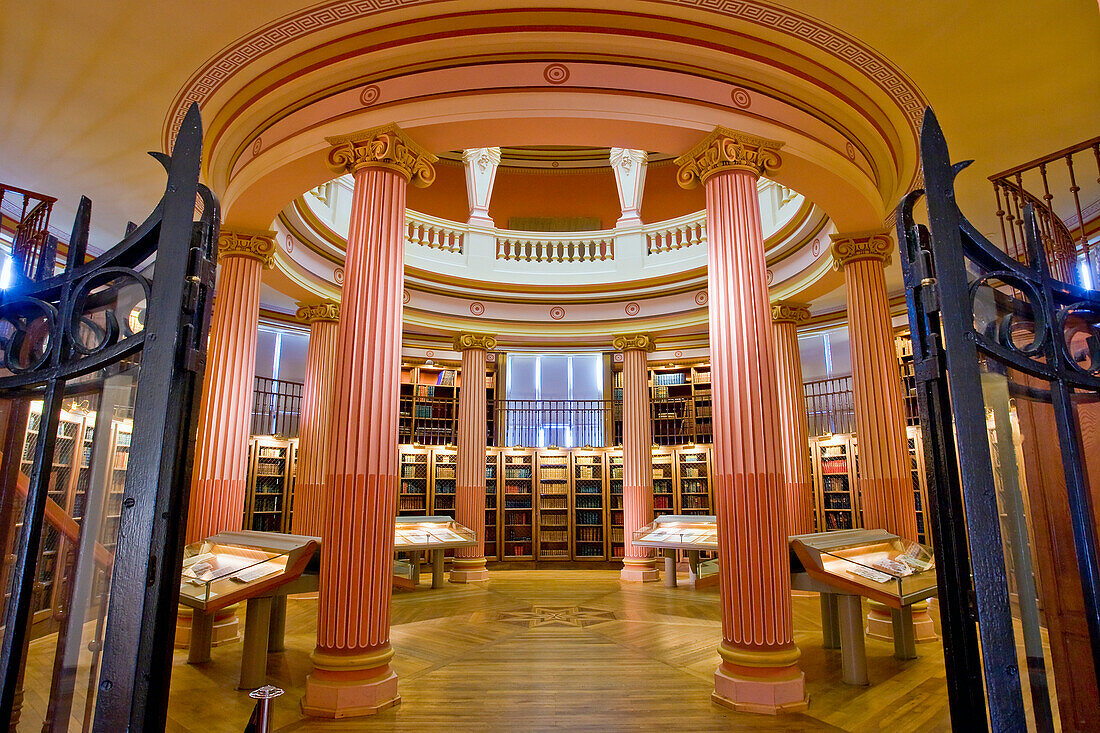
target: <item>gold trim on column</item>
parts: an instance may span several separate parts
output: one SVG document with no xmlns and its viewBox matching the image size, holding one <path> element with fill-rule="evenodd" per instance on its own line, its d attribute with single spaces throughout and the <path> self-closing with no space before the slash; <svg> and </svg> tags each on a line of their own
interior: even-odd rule
<svg viewBox="0 0 1100 733">
<path fill-rule="evenodd" d="M 650 334 L 644 333 L 637 334 L 619 335 L 613 338 L 612 345 L 616 351 L 637 350 L 642 350 L 647 352 L 651 352 L 655 350 L 655 340 Z"/>
<path fill-rule="evenodd" d="M 333 301 L 323 301 L 318 303 L 299 302 L 296 314 L 297 319 L 308 324 L 319 321 L 327 321 L 338 322 L 340 317 L 340 304 Z"/>
<path fill-rule="evenodd" d="M 487 351 L 492 351 L 496 346 L 496 337 L 491 335 L 464 332 L 454 337 L 453 345 L 454 350 L 460 352 L 471 349 L 479 349 Z"/>
<path fill-rule="evenodd" d="M 888 232 L 863 232 L 852 234 L 836 234 L 830 235 L 832 242 L 832 253 L 835 268 L 839 269 L 851 262 L 867 259 L 876 260 L 886 265 L 890 262 L 892 252 L 896 248 Z"/>
<path fill-rule="evenodd" d="M 350 135 L 325 138 L 332 145 L 327 156 L 328 165 L 336 174 L 354 173 L 362 169 L 371 167 L 388 169 L 398 173 L 414 186 L 427 187 L 434 181 L 436 173 L 432 164 L 438 161 L 437 157 L 420 146 L 394 123 Z"/>
<path fill-rule="evenodd" d="M 724 640 L 718 647 L 718 652 L 723 661 L 732 664 L 743 667 L 784 667 L 791 666 L 797 663 L 801 655 L 800 649 L 796 646 L 778 650 L 768 649 L 746 649 L 729 647 Z"/>
<path fill-rule="evenodd" d="M 784 302 L 774 303 L 771 306 L 772 319 L 774 323 L 792 323 L 797 325 L 810 319 L 810 312 L 808 306 L 800 303 L 785 301 Z"/>
<path fill-rule="evenodd" d="M 734 131 L 723 127 L 717 127 L 693 148 L 674 161 L 679 168 L 676 179 L 681 187 L 689 189 L 702 184 L 713 174 L 730 170 L 747 170 L 759 177 L 780 167 L 781 161 L 778 151 L 783 143 Z"/>
<path fill-rule="evenodd" d="M 265 269 L 273 267 L 276 248 L 275 232 L 265 231 L 233 230 L 222 228 L 219 234 L 218 243 L 218 258 L 236 256 L 249 257 L 259 260 Z"/>
</svg>

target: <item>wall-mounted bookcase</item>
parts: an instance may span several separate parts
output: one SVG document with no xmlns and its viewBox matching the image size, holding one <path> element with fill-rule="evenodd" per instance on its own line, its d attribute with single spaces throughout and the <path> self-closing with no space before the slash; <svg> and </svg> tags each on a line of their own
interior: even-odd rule
<svg viewBox="0 0 1100 733">
<path fill-rule="evenodd" d="M 697 447 L 680 449 L 676 452 L 677 462 L 677 513 L 685 515 L 712 515 L 711 466 L 710 450 L 704 446 Z"/>
<path fill-rule="evenodd" d="M 568 560 L 570 556 L 570 504 L 569 453 L 565 451 L 548 450 L 537 452 L 538 470 L 538 531 L 537 535 L 538 549 L 538 560 Z"/>
<path fill-rule="evenodd" d="M 908 453 L 916 513 L 917 530 L 918 534 L 917 541 L 923 544 L 931 544 L 931 536 L 927 523 L 927 511 L 928 505 L 926 473 L 924 467 L 924 457 L 921 430 L 919 426 L 909 426 L 907 430 L 907 441 Z"/>
<path fill-rule="evenodd" d="M 674 457 L 674 451 L 667 449 L 653 449 L 652 460 L 652 466 L 654 513 L 654 517 L 676 513 L 676 479 Z"/>
<path fill-rule="evenodd" d="M 603 560 L 607 559 L 608 515 L 603 452 L 584 450 L 572 452 L 573 474 L 574 529 L 573 560 Z"/>
<path fill-rule="evenodd" d="M 623 491 L 623 455 L 621 450 L 610 450 L 606 452 L 607 459 L 608 483 L 609 539 L 610 555 L 611 559 L 625 557 L 624 532 Z"/>
<path fill-rule="evenodd" d="M 289 532 L 291 528 L 291 515 L 293 507 L 293 489 L 296 473 L 297 440 L 285 440 L 273 437 L 255 436 L 249 442 L 249 467 L 245 503 L 244 528 L 248 530 L 261 531 Z"/>
<path fill-rule="evenodd" d="M 534 454 L 530 452 L 518 452 L 504 449 L 501 453 L 501 468 L 503 472 L 503 498 L 501 551 L 503 559 L 530 560 L 534 558 L 533 524 L 534 514 Z"/>
<path fill-rule="evenodd" d="M 489 448 L 486 453 L 485 464 L 485 507 L 484 556 L 489 560 L 499 559 L 500 553 L 498 545 L 498 527 L 500 523 L 500 504 L 498 500 L 499 485 L 498 480 L 500 453 L 497 449 Z"/>
<path fill-rule="evenodd" d="M 429 514 L 428 504 L 430 479 L 430 449 L 402 446 L 400 452 L 398 516 L 425 516 Z"/>
<path fill-rule="evenodd" d="M 431 514 L 435 516 L 446 516 L 454 518 L 455 514 L 456 486 L 457 453 L 453 450 L 433 449 L 432 509 Z"/>
<path fill-rule="evenodd" d="M 403 366 L 401 373 L 398 438 L 399 444 L 439 445 L 458 444 L 458 397 L 463 384 L 463 377 L 457 365 Z M 496 445 L 496 375 L 494 365 L 489 365 L 484 379 L 487 408 L 487 445 Z"/>
<path fill-rule="evenodd" d="M 657 445 L 668 446 L 711 443 L 713 439 L 711 376 L 709 363 L 669 365 L 649 368 L 649 380 L 652 438 Z M 623 374 L 620 367 L 612 372 L 613 398 L 612 416 L 614 444 L 621 445 L 623 438 L 622 420 Z"/>
<path fill-rule="evenodd" d="M 817 532 L 857 528 L 861 526 L 860 520 L 853 439 L 848 434 L 811 439 L 813 476 L 817 517 Z"/>
</svg>

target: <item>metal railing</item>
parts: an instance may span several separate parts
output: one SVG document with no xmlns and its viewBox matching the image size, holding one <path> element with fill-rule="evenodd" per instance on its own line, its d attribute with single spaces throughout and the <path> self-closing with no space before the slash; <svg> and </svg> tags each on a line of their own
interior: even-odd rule
<svg viewBox="0 0 1100 733">
<path fill-rule="evenodd" d="M 804 392 L 808 422 L 808 432 L 811 437 L 827 434 L 848 433 L 855 433 L 854 407 L 851 375 L 804 382 Z"/>
<path fill-rule="evenodd" d="M 251 435 L 277 435 L 287 438 L 294 438 L 298 436 L 299 423 L 303 385 L 299 383 L 262 377 L 255 377 L 251 427 Z"/>
<path fill-rule="evenodd" d="M 547 447 L 552 446 L 563 448 L 588 446 L 597 447 L 608 445 L 612 437 L 610 428 L 614 406 L 614 400 L 499 400 L 497 404 L 497 418 L 505 446 Z"/>
<path fill-rule="evenodd" d="M 1097 175 L 1100 184 L 1100 136 L 1091 139 L 989 177 L 994 189 L 1004 250 L 1020 261 L 1027 262 L 1023 224 L 1023 209 L 1029 203 L 1033 205 L 1042 240 L 1049 259 L 1052 275 L 1066 282 L 1081 284 L 1077 264 L 1082 257 L 1093 274 L 1097 273 L 1094 253 L 1090 252 L 1081 198 L 1081 186 L 1074 165 L 1087 165 L 1082 160 L 1094 159 Z M 1069 226 L 1055 211 L 1055 196 L 1052 192 L 1052 181 L 1054 191 L 1062 191 L 1058 201 L 1060 206 L 1068 206 L 1067 198 L 1072 199 L 1072 211 L 1075 215 L 1075 226 Z M 1093 186 L 1087 194 L 1094 198 L 1099 193 Z M 1038 191 L 1041 184 L 1042 196 L 1029 191 Z"/>
</svg>

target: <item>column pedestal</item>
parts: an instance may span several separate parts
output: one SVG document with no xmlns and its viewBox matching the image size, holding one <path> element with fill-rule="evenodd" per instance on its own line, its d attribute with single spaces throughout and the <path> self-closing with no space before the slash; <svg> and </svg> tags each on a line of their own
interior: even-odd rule
<svg viewBox="0 0 1100 733">
<path fill-rule="evenodd" d="M 311 656 L 314 668 L 310 674 L 301 706 L 303 713 L 309 716 L 336 719 L 371 715 L 399 704 L 398 679 L 389 664 L 394 652 L 388 645 L 384 648 L 370 654 L 346 655 L 327 654 L 316 650 Z"/>
<path fill-rule="evenodd" d="M 489 580 L 489 572 L 486 567 L 486 561 L 484 557 L 473 559 L 455 557 L 453 560 L 452 569 L 449 577 L 449 581 L 455 583 L 462 583 L 481 582 Z"/>
<path fill-rule="evenodd" d="M 620 580 L 628 582 L 654 582 L 660 580 L 660 573 L 656 566 L 656 558 L 626 558 L 623 562 L 623 567 L 620 574 Z"/>
<path fill-rule="evenodd" d="M 808 706 L 808 698 L 805 693 L 805 676 L 798 666 L 800 651 L 794 646 L 788 651 L 765 651 L 755 652 L 727 647 L 723 642 L 718 651 L 723 661 L 715 671 L 715 687 L 711 697 L 713 702 L 736 711 L 769 714 L 804 711 Z"/>
</svg>

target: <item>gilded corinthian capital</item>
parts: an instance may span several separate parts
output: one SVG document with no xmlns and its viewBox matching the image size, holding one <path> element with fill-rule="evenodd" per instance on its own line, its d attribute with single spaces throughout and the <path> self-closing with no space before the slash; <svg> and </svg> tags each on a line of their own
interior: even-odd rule
<svg viewBox="0 0 1100 733">
<path fill-rule="evenodd" d="M 274 254 L 276 250 L 275 232 L 262 231 L 233 230 L 222 228 L 219 234 L 218 243 L 218 259 L 236 256 L 257 259 L 266 269 L 274 266 Z"/>
<path fill-rule="evenodd" d="M 333 301 L 324 301 L 317 303 L 310 303 L 300 302 L 296 315 L 297 319 L 306 323 L 312 323 L 318 321 L 329 321 L 338 322 L 340 317 L 340 304 Z"/>
<path fill-rule="evenodd" d="M 780 302 L 771 305 L 772 315 L 772 319 L 774 323 L 789 323 L 798 324 L 810 319 L 810 312 L 807 305 L 790 302 Z"/>
<path fill-rule="evenodd" d="M 860 260 L 876 260 L 884 264 L 888 264 L 895 247 L 889 234 L 885 232 L 865 232 L 854 234 L 835 234 L 831 235 L 834 266 L 839 269 L 852 262 Z"/>
<path fill-rule="evenodd" d="M 493 335 L 470 333 L 465 332 L 456 336 L 454 340 L 454 349 L 459 352 L 471 349 L 479 349 L 487 351 L 492 351 L 496 346 L 496 340 Z"/>
<path fill-rule="evenodd" d="M 703 183 L 716 173 L 732 170 L 747 170 L 758 176 L 781 167 L 781 159 L 778 152 L 783 143 L 734 131 L 721 127 L 717 127 L 693 148 L 674 161 L 679 167 L 677 178 L 680 187 L 691 189 Z"/>
<path fill-rule="evenodd" d="M 388 169 L 398 173 L 414 186 L 427 187 L 434 181 L 435 173 L 433 164 L 439 159 L 414 141 L 395 124 L 386 125 L 350 135 L 325 138 L 331 145 L 327 158 L 328 165 L 336 174 L 354 173 L 362 169 L 371 167 Z"/>
<path fill-rule="evenodd" d="M 655 347 L 655 341 L 651 335 L 643 333 L 638 334 L 620 335 L 614 337 L 612 343 L 613 347 L 616 351 L 637 350 L 642 350 L 648 352 L 654 351 Z"/>
</svg>

